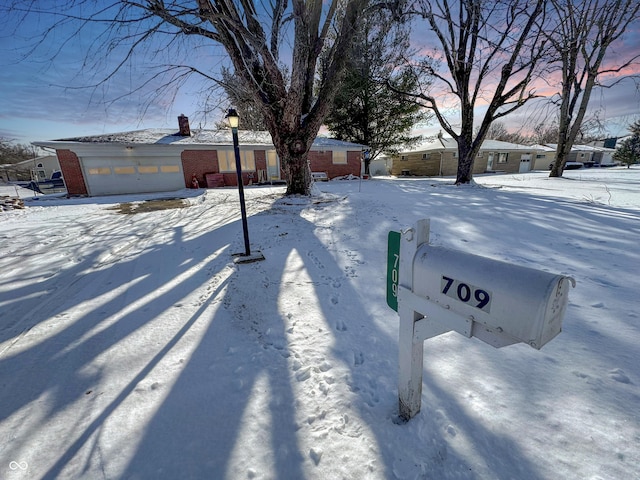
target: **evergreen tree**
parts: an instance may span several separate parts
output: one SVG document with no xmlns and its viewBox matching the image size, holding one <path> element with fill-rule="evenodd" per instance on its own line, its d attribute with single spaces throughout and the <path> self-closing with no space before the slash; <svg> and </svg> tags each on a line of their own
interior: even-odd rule
<svg viewBox="0 0 640 480">
<path fill-rule="evenodd" d="M 629 169 L 632 164 L 640 163 L 640 119 L 628 128 L 632 132 L 632 136 L 623 141 L 620 146 L 613 155 L 613 160 L 626 164 Z"/>
<path fill-rule="evenodd" d="M 387 12 L 375 10 L 362 21 L 341 87 L 334 101 L 333 108 L 324 122 L 333 136 L 337 139 L 366 145 L 370 150 L 364 158 L 365 166 L 365 173 L 369 174 L 369 163 L 382 153 L 392 154 L 419 141 L 423 137 L 410 134 L 414 125 L 427 119 L 424 109 L 405 96 L 389 87 L 389 82 L 400 86 L 398 90 L 415 92 L 418 86 L 418 80 L 406 66 L 404 56 L 409 48 L 409 25 L 392 23 Z"/>
</svg>

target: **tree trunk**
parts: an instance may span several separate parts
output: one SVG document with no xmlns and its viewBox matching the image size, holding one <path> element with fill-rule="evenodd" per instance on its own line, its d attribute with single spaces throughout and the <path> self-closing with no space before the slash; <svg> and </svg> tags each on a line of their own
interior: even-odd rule
<svg viewBox="0 0 640 480">
<path fill-rule="evenodd" d="M 457 139 L 458 149 L 458 161 L 456 181 L 456 185 L 472 183 L 473 175 L 473 170 L 475 159 L 475 155 L 473 147 L 473 110 L 468 106 L 468 109 L 472 112 L 463 115 L 461 132 Z"/>
<path fill-rule="evenodd" d="M 473 171 L 474 160 L 473 156 L 470 156 L 468 151 L 464 151 L 459 146 L 458 151 L 459 156 L 456 180 L 455 184 L 458 185 L 463 184 L 467 184 L 471 182 L 473 177 L 472 173 Z"/>
<path fill-rule="evenodd" d="M 307 153 L 300 153 L 298 154 L 290 154 L 288 158 L 282 159 L 287 183 L 287 188 L 286 195 L 309 195 L 311 190 L 311 173 Z"/>
<path fill-rule="evenodd" d="M 550 176 L 552 178 L 562 177 L 569 152 L 567 149 L 568 145 L 567 132 L 568 125 L 566 121 L 561 123 L 559 137 L 559 138 L 556 150 L 556 157 L 551 169 Z"/>
<path fill-rule="evenodd" d="M 272 139 L 283 169 L 287 183 L 287 188 L 286 195 L 310 195 L 312 182 L 310 166 L 308 159 L 309 151 L 313 143 L 314 138 L 309 139 L 309 135 L 305 133 L 300 129 L 294 134 L 290 133 L 282 137 L 276 129 L 271 129 L 272 133 Z M 279 128 L 282 129 L 282 123 Z"/>
</svg>

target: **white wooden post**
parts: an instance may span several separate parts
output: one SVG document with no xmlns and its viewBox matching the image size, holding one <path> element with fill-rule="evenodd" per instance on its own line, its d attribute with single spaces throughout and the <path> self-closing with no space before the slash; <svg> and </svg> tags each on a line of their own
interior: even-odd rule
<svg viewBox="0 0 640 480">
<path fill-rule="evenodd" d="M 417 321 L 421 319 L 422 315 L 414 311 L 412 307 L 402 303 L 400 294 L 398 295 L 399 333 L 399 410 L 401 418 L 408 420 L 420 411 L 422 386 L 423 352 L 423 341 L 415 342 L 414 329 Z M 413 277 L 413 262 L 418 246 L 429 241 L 429 230 L 430 224 L 428 219 L 422 219 L 417 222 L 415 229 L 411 228 L 402 232 L 400 247 L 399 290 L 406 289 L 412 290 Z"/>
</svg>

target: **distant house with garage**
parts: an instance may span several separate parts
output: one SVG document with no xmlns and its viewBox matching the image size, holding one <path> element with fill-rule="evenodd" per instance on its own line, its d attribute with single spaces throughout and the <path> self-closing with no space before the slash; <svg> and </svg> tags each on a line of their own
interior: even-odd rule
<svg viewBox="0 0 640 480">
<path fill-rule="evenodd" d="M 9 181 L 27 181 L 31 180 L 40 181 L 50 179 L 53 173 L 60 171 L 60 166 L 56 155 L 46 155 L 11 164 L 0 165 L 0 178 Z"/>
<path fill-rule="evenodd" d="M 418 145 L 410 150 L 402 152 L 393 157 L 393 164 L 391 170 L 391 175 L 402 176 L 453 176 L 457 174 L 458 156 L 457 142 L 453 139 L 439 135 L 436 139 Z M 485 140 L 482 145 L 474 162 L 473 173 L 478 174 L 488 172 L 520 173 L 532 170 L 532 160 L 537 152 L 531 147 L 512 143 L 493 140 Z"/>
<path fill-rule="evenodd" d="M 615 148 L 609 148 L 602 146 L 575 144 L 567 157 L 567 162 L 578 162 L 588 167 L 593 166 L 610 166 L 615 165 L 613 158 L 613 153 L 615 153 Z M 550 148 L 554 151 L 553 159 L 555 159 L 556 144 L 546 144 L 545 146 Z"/>
<path fill-rule="evenodd" d="M 55 150 L 69 194 L 94 196 L 179 190 L 191 186 L 194 174 L 201 187 L 237 186 L 237 179 L 231 130 L 198 130 L 191 133 L 186 117 L 180 116 L 179 131 L 162 129 L 150 129 L 120 133 L 33 142 L 37 146 Z M 238 131 L 244 185 L 282 181 L 284 177 L 280 162 L 268 132 Z M 361 168 L 362 145 L 319 137 L 314 142 L 309 155 L 311 170 L 315 172 L 325 172 L 328 178 L 350 175 L 359 176 Z"/>
</svg>

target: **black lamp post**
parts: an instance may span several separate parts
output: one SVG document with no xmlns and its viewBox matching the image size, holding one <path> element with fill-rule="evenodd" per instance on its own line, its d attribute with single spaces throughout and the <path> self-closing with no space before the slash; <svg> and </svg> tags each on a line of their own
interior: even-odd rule
<svg viewBox="0 0 640 480">
<path fill-rule="evenodd" d="M 241 160 L 239 148 L 238 131 L 239 118 L 235 109 L 230 108 L 226 116 L 232 131 L 235 158 L 237 178 L 241 211 L 245 250 L 244 254 L 235 254 L 234 263 L 246 263 L 265 259 L 261 252 L 257 252 L 253 255 L 251 254 L 246 210 L 243 184 Z"/>
</svg>

